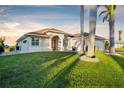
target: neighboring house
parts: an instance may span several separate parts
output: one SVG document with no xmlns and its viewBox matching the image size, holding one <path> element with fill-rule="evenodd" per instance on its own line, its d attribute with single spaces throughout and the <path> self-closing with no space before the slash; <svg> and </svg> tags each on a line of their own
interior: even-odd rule
<svg viewBox="0 0 124 93">
<path fill-rule="evenodd" d="M 31 52 L 36 51 L 50 51 L 55 50 L 60 51 L 64 51 L 64 47 L 63 42 L 66 37 L 71 37 L 71 35 L 67 33 L 64 32 L 64 31 L 52 28 L 45 28 L 47 29 L 37 30 L 39 31 L 30 32 L 25 34 L 16 41 L 16 44 L 18 48 L 18 50 Z"/>
<path fill-rule="evenodd" d="M 108 40 L 106 38 L 96 35 L 95 36 L 95 47 L 97 47 L 102 51 L 104 51 L 105 47 L 104 49 L 104 44 L 105 40 Z M 76 48 L 77 46 L 77 50 L 80 51 L 80 39 L 81 37 L 79 33 L 77 35 L 76 33 L 72 39 L 73 43 L 72 46 L 73 44 Z M 87 51 L 88 43 L 88 39 L 89 33 L 84 32 L 84 50 Z"/>
<path fill-rule="evenodd" d="M 64 32 L 64 31 L 53 28 L 45 28 L 47 29 L 37 30 L 39 31 L 30 32 L 25 34 L 17 40 L 16 45 L 17 43 L 18 50 L 23 51 L 33 52 L 34 51 L 53 51 L 51 50 L 60 51 L 65 51 L 72 50 L 72 46 L 76 47 L 79 52 L 80 48 L 80 34 L 78 34 L 72 35 Z M 104 50 L 104 42 L 105 38 L 98 36 L 96 36 L 96 40 L 95 45 L 99 47 L 101 49 L 99 50 Z M 88 40 L 87 41 L 88 37 L 88 33 L 84 33 L 85 41 L 84 39 L 85 44 L 85 48 L 86 48 Z"/>
<path fill-rule="evenodd" d="M 120 48 L 124 47 L 124 41 L 116 41 L 115 44 L 115 48 Z"/>
</svg>

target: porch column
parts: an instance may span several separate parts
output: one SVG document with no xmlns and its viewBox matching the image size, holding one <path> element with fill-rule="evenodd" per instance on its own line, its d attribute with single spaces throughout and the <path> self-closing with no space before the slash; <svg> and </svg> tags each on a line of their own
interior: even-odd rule
<svg viewBox="0 0 124 93">
<path fill-rule="evenodd" d="M 50 37 L 49 40 L 49 49 L 52 50 L 52 44 L 51 46 L 52 41 L 52 37 Z"/>
<path fill-rule="evenodd" d="M 63 42 L 63 38 L 60 38 L 59 41 L 59 49 L 60 51 L 64 51 Z"/>
</svg>

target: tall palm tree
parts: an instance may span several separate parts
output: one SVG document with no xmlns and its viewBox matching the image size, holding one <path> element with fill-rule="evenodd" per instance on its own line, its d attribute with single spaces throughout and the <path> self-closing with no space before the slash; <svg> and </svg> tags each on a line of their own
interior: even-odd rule
<svg viewBox="0 0 124 93">
<path fill-rule="evenodd" d="M 114 10 L 115 12 L 116 6 L 114 5 L 105 5 L 106 10 L 102 11 L 99 15 L 100 16 L 104 14 L 106 15 L 103 17 L 103 23 L 105 20 L 109 22 L 109 38 L 110 44 L 109 53 L 115 53 L 115 39 L 114 34 L 115 36 L 115 31 L 114 27 L 115 23 Z"/>
<path fill-rule="evenodd" d="M 81 31 L 80 29 L 81 41 L 80 39 L 81 45 L 81 50 L 80 51 L 83 55 L 84 53 L 84 5 L 81 5 L 80 8 L 80 25 Z"/>
<path fill-rule="evenodd" d="M 122 30 L 119 30 L 119 41 L 123 40 L 122 39 L 121 37 L 122 31 Z"/>
<path fill-rule="evenodd" d="M 87 56 L 90 57 L 94 57 L 95 55 L 95 48 L 94 50 L 95 42 L 95 35 L 96 27 L 97 13 L 97 6 L 96 5 L 92 5 L 91 7 L 90 5 L 90 11 L 89 24 L 89 36 L 88 45 L 88 49 Z"/>
</svg>

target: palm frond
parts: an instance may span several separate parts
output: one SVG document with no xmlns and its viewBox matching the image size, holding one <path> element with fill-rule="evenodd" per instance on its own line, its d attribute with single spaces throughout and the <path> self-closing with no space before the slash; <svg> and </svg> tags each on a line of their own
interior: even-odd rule
<svg viewBox="0 0 124 93">
<path fill-rule="evenodd" d="M 105 5 L 105 7 L 109 12 L 110 8 L 110 5 Z"/>
<path fill-rule="evenodd" d="M 105 5 L 105 8 L 109 11 L 107 12 L 111 12 L 111 5 Z M 114 5 L 114 12 L 116 8 L 116 5 Z"/>
<path fill-rule="evenodd" d="M 105 20 L 108 21 L 109 19 L 109 14 L 108 14 L 104 17 L 103 18 L 103 24 Z"/>
<path fill-rule="evenodd" d="M 101 16 L 103 14 L 108 12 L 109 11 L 105 10 L 103 11 L 98 15 Z"/>
</svg>

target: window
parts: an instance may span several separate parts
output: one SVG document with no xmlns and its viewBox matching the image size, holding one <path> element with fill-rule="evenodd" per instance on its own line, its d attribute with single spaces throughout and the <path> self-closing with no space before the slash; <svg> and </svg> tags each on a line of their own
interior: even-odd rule
<svg viewBox="0 0 124 93">
<path fill-rule="evenodd" d="M 39 38 L 36 37 L 32 37 L 32 46 L 39 46 Z"/>
<path fill-rule="evenodd" d="M 24 40 L 23 43 L 26 43 L 27 41 L 28 40 Z"/>
</svg>

